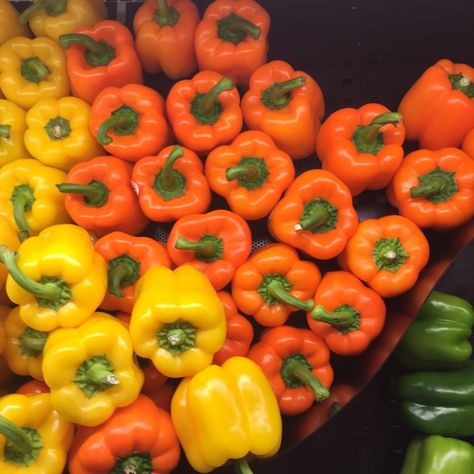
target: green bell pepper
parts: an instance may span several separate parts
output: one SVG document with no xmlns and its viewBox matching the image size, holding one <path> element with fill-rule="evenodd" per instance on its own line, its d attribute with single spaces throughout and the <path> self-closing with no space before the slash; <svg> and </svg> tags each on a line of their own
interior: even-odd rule
<svg viewBox="0 0 474 474">
<path fill-rule="evenodd" d="M 409 445 L 407 449 L 403 466 L 400 474 L 474 474 L 474 448 L 470 443 L 456 439 L 439 436 L 427 436 L 429 437 L 415 439 Z"/>
<path fill-rule="evenodd" d="M 413 322 L 401 340 L 396 352 L 398 360 L 406 367 L 418 370 L 448 370 L 461 368 L 466 365 L 472 353 L 472 346 L 468 339 L 471 335 L 474 322 L 474 309 L 470 303 L 455 296 L 433 291 L 422 306 Z"/>
<path fill-rule="evenodd" d="M 413 428 L 427 434 L 436 434 L 446 436 L 461 437 L 474 436 L 474 361 L 469 361 L 467 366 L 459 370 L 446 372 L 433 371 L 417 372 L 400 376 L 395 382 L 395 393 L 401 400 L 401 413 L 406 423 Z"/>
</svg>

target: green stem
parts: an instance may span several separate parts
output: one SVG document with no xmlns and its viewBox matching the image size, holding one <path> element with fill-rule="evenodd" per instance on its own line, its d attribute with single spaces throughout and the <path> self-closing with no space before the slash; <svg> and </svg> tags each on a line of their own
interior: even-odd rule
<svg viewBox="0 0 474 474">
<path fill-rule="evenodd" d="M 231 13 L 218 21 L 218 37 L 223 41 L 231 42 L 234 44 L 238 44 L 245 40 L 249 34 L 254 40 L 259 40 L 261 33 L 261 29 L 250 21 L 234 13 Z"/>
<path fill-rule="evenodd" d="M 38 84 L 42 81 L 48 78 L 51 72 L 47 64 L 37 57 L 30 57 L 21 60 L 21 64 L 20 69 L 21 75 L 28 81 Z"/>
<path fill-rule="evenodd" d="M 410 193 L 411 197 L 422 197 L 424 198 L 433 196 L 438 194 L 443 193 L 447 185 L 446 180 L 440 177 L 434 178 L 428 183 L 424 185 L 416 187 L 411 188 Z"/>
<path fill-rule="evenodd" d="M 359 328 L 360 324 L 360 313 L 351 306 L 345 305 L 340 306 L 332 312 L 328 312 L 322 305 L 316 305 L 310 315 L 313 320 L 324 322 L 332 326 L 343 333 L 346 333 Z"/>
<path fill-rule="evenodd" d="M 105 384 L 111 386 L 119 384 L 119 380 L 117 376 L 112 372 L 100 364 L 95 364 L 90 367 L 86 372 L 86 379 L 90 385 L 101 386 Z"/>
<path fill-rule="evenodd" d="M 242 458 L 240 459 L 233 459 L 232 462 L 233 467 L 236 474 L 253 474 L 253 472 L 250 467 L 246 458 Z"/>
<path fill-rule="evenodd" d="M 124 295 L 121 289 L 122 287 L 126 287 L 136 282 L 140 275 L 140 262 L 127 254 L 123 254 L 109 261 L 108 284 L 108 289 L 111 294 L 117 297 L 123 297 Z"/>
<path fill-rule="evenodd" d="M 10 139 L 11 131 L 11 126 L 9 125 L 0 125 L 0 138 L 9 139 Z"/>
<path fill-rule="evenodd" d="M 13 446 L 19 453 L 25 454 L 33 450 L 33 445 L 32 441 L 22 428 L 19 427 L 6 418 L 0 414 L 0 432 Z"/>
<path fill-rule="evenodd" d="M 170 153 L 166 160 L 164 165 L 161 170 L 162 174 L 162 184 L 165 189 L 170 190 L 176 186 L 175 175 L 173 172 L 173 167 L 176 161 L 184 155 L 184 151 L 182 147 L 177 144 Z"/>
<path fill-rule="evenodd" d="M 221 80 L 206 93 L 201 103 L 201 109 L 203 115 L 207 115 L 212 111 L 215 106 L 215 103 L 221 93 L 233 89 L 235 86 L 234 82 L 230 79 L 224 76 Z"/>
<path fill-rule="evenodd" d="M 189 250 L 193 251 L 198 259 L 209 263 L 222 258 L 223 250 L 223 243 L 221 238 L 211 234 L 206 234 L 196 241 L 190 241 L 181 236 L 176 241 L 175 248 L 181 250 Z"/>
<path fill-rule="evenodd" d="M 275 83 L 263 91 L 261 99 L 266 108 L 278 110 L 287 106 L 291 99 L 290 92 L 296 88 L 300 87 L 306 83 L 306 76 L 299 76 L 290 80 Z"/>
<path fill-rule="evenodd" d="M 139 114 L 133 109 L 127 106 L 123 106 L 112 112 L 111 117 L 104 122 L 99 128 L 97 136 L 97 142 L 101 145 L 107 145 L 113 142 L 112 138 L 108 135 L 109 131 L 114 130 L 115 133 L 119 135 L 132 135 L 137 130 Z"/>
<path fill-rule="evenodd" d="M 99 181 L 93 180 L 87 184 L 71 183 L 64 183 L 55 185 L 61 193 L 72 194 L 77 194 L 81 196 L 85 199 L 87 205 L 91 207 L 102 207 L 107 201 L 109 192 L 105 185 Z"/>
<path fill-rule="evenodd" d="M 34 13 L 44 9 L 48 16 L 58 16 L 63 13 L 67 11 L 67 0 L 38 0 L 33 3 L 26 9 L 22 12 L 19 18 L 20 23 L 26 24 Z"/>
<path fill-rule="evenodd" d="M 458 90 L 465 94 L 469 98 L 474 98 L 474 82 L 469 78 L 461 73 L 458 74 L 452 74 L 448 76 L 452 86 L 453 90 Z"/>
<path fill-rule="evenodd" d="M 104 391 L 119 384 L 120 382 L 119 378 L 113 373 L 114 369 L 107 357 L 104 355 L 100 356 L 94 356 L 84 360 L 77 370 L 73 380 L 89 399 L 97 393 Z"/>
<path fill-rule="evenodd" d="M 335 416 L 343 407 L 344 405 L 337 401 L 332 403 L 330 408 L 329 411 L 329 418 L 331 418 Z"/>
<path fill-rule="evenodd" d="M 19 230 L 18 236 L 21 243 L 27 238 L 31 236 L 32 232 L 26 220 L 25 213 L 31 211 L 35 198 L 34 193 L 30 185 L 24 184 L 15 186 L 10 200 L 11 200 L 13 207 L 13 213 L 16 225 Z"/>
<path fill-rule="evenodd" d="M 247 156 L 242 158 L 236 166 L 231 167 L 226 170 L 226 177 L 228 181 L 235 179 L 237 180 L 239 184 L 249 190 L 261 188 L 270 174 L 264 158 L 260 157 Z"/>
<path fill-rule="evenodd" d="M 275 279 L 266 285 L 266 290 L 269 295 L 276 300 L 282 303 L 295 307 L 304 311 L 311 311 L 314 305 L 313 300 L 308 300 L 304 301 L 297 298 L 292 295 L 285 289 L 283 284 L 279 280 Z"/>
<path fill-rule="evenodd" d="M 29 327 L 27 327 L 18 338 L 20 351 L 24 355 L 32 357 L 37 357 L 42 354 L 45 345 L 48 337 L 48 333 L 40 331 L 35 330 Z"/>
<path fill-rule="evenodd" d="M 169 26 L 174 26 L 178 22 L 180 15 L 178 11 L 172 7 L 168 6 L 167 0 L 158 0 L 159 7 L 154 16 L 154 21 L 162 27 Z"/>
<path fill-rule="evenodd" d="M 169 352 L 172 356 L 176 356 L 180 354 L 196 347 L 197 328 L 188 322 L 178 321 L 177 322 L 164 324 L 160 331 L 157 335 L 160 347 L 161 348 Z"/>
<path fill-rule="evenodd" d="M 328 220 L 330 216 L 328 210 L 325 206 L 321 205 L 312 206 L 311 213 L 309 213 L 300 220 L 299 223 L 295 224 L 295 230 L 313 230 L 324 225 Z"/>
<path fill-rule="evenodd" d="M 84 34 L 74 33 L 61 35 L 59 38 L 59 43 L 63 49 L 67 49 L 72 45 L 77 44 L 83 46 L 86 50 L 86 59 L 89 65 L 93 67 L 104 66 L 108 65 L 116 56 L 116 51 L 110 44 L 102 40 L 98 41 Z"/>
<path fill-rule="evenodd" d="M 108 285 L 109 293 L 115 296 L 120 298 L 125 295 L 121 289 L 122 284 L 122 280 L 128 278 L 130 274 L 130 268 L 125 264 L 121 264 L 116 266 L 109 270 L 108 277 Z"/>
</svg>

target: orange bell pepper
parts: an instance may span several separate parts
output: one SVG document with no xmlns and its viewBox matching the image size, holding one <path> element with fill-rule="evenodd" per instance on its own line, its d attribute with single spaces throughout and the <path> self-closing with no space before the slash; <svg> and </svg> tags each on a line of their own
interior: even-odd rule
<svg viewBox="0 0 474 474">
<path fill-rule="evenodd" d="M 405 132 L 401 122 L 402 118 L 399 113 L 392 113 L 385 106 L 371 102 L 357 109 L 349 108 L 341 109 L 330 115 L 322 125 L 318 135 L 316 148 L 317 154 L 325 169 L 331 172 L 347 185 L 353 195 L 357 195 L 367 189 L 381 189 L 387 186 L 401 163 L 404 155 L 403 144 Z"/>
<path fill-rule="evenodd" d="M 403 116 L 407 139 L 419 141 L 420 148 L 425 148 L 434 150 L 446 147 L 455 147 L 460 146 L 465 136 L 474 126 L 474 68 L 464 64 L 455 64 L 447 59 L 442 59 L 425 71 L 412 86 L 404 96 L 399 106 L 399 111 Z"/>
<path fill-rule="evenodd" d="M 211 193 L 203 172 L 203 165 L 198 156 L 193 151 L 177 145 L 164 148 L 157 156 L 142 157 L 133 167 L 132 180 L 137 186 L 140 205 L 143 212 L 152 220 L 158 222 L 174 221 L 187 215 L 204 212 L 208 209 L 211 199 Z"/>
<path fill-rule="evenodd" d="M 474 215 L 474 160 L 461 150 L 454 148 L 445 148 L 437 151 L 423 150 L 417 150 L 406 156 L 401 166 L 396 173 L 390 186 L 387 190 L 387 195 L 392 205 L 398 208 L 401 215 L 406 217 L 422 228 L 429 228 L 446 229 L 456 227 L 470 220 Z"/>
<path fill-rule="evenodd" d="M 278 201 L 283 193 L 294 179 L 295 171 L 291 158 L 284 152 L 278 149 L 271 138 L 263 132 L 257 131 L 246 131 L 237 136 L 231 145 L 222 146 L 215 149 L 207 156 L 205 167 L 206 176 L 212 190 L 225 198 L 231 209 L 246 220 L 256 220 L 266 217 Z"/>
<path fill-rule="evenodd" d="M 414 286 L 418 278 L 419 273 L 427 264 L 429 256 L 429 243 L 420 228 L 407 218 L 397 215 L 390 215 L 377 219 L 369 219 L 360 223 L 355 233 L 349 240 L 343 253 L 339 255 L 338 261 L 342 268 L 350 271 L 361 280 L 365 282 L 382 297 L 392 297 L 404 293 Z"/>
<path fill-rule="evenodd" d="M 317 135 L 324 115 L 325 107 L 323 94 L 318 84 L 313 78 L 303 71 L 295 71 L 287 62 L 276 60 L 264 65 L 255 70 L 251 75 L 249 89 L 243 97 L 241 105 L 245 123 L 248 128 L 265 132 L 275 141 L 277 147 L 289 154 L 292 158 L 297 159 L 306 157 L 313 153 Z"/>
<path fill-rule="evenodd" d="M 90 129 L 97 141 L 108 153 L 123 159 L 134 162 L 143 157 L 158 153 L 169 141 L 169 131 L 167 122 L 165 118 L 165 105 L 163 97 L 156 91 L 140 84 L 128 84 L 120 88 L 107 87 L 98 94 L 91 107 L 91 116 Z"/>
<path fill-rule="evenodd" d="M 132 83 L 143 83 L 141 64 L 134 48 L 134 41 L 132 35 L 126 26 L 115 20 L 104 20 L 91 27 L 80 28 L 74 33 L 62 35 L 58 39 L 62 47 L 66 49 L 67 67 L 73 94 L 91 104 L 100 91 L 107 87 L 120 87 Z"/>
<path fill-rule="evenodd" d="M 474 159 L 474 127 L 465 137 L 462 146 L 462 150 L 466 153 L 472 158 Z"/>
<path fill-rule="evenodd" d="M 156 73 L 163 71 L 165 75 L 172 79 L 179 79 L 190 76 L 197 68 L 197 62 L 194 47 L 194 35 L 200 16 L 198 9 L 192 0 L 147 0 L 137 11 L 132 22 L 136 39 L 136 49 L 144 70 L 149 73 Z"/>
<path fill-rule="evenodd" d="M 280 244 L 269 244 L 259 249 L 242 265 L 238 268 L 232 282 L 232 295 L 239 310 L 251 316 L 262 326 L 281 326 L 286 322 L 290 314 L 298 310 L 309 311 L 314 307 L 312 299 L 321 280 L 321 275 L 316 263 L 300 260 L 296 250 L 286 245 Z"/>
<path fill-rule="evenodd" d="M 334 271 L 325 274 L 317 290 L 314 298 L 315 306 L 313 310 L 307 314 L 307 322 L 312 331 L 325 340 L 331 351 L 339 355 L 348 356 L 360 354 L 367 348 L 371 341 L 379 335 L 383 328 L 385 320 L 386 310 L 383 299 L 373 290 L 364 286 L 360 280 L 350 273 L 342 271 Z"/>
<path fill-rule="evenodd" d="M 239 216 L 229 211 L 221 209 L 204 214 L 194 214 L 183 217 L 175 223 L 168 237 L 167 244 L 168 252 L 175 265 L 179 266 L 188 263 L 197 268 L 205 274 L 215 289 L 220 290 L 230 283 L 238 266 L 245 262 L 250 255 L 252 242 L 250 229 L 246 221 Z"/>
<path fill-rule="evenodd" d="M 348 238 L 354 233 L 357 227 L 358 217 L 353 207 L 351 193 L 345 184 L 328 171 L 315 169 L 303 173 L 296 178 L 288 189 L 284 197 L 274 208 L 268 219 L 268 227 L 271 234 L 278 240 L 305 252 L 313 258 L 325 260 L 330 259 L 341 253 L 345 246 Z"/>
<path fill-rule="evenodd" d="M 239 85 L 246 87 L 251 73 L 258 67 L 266 62 L 268 46 L 267 38 L 270 27 L 270 17 L 266 10 L 254 0 L 216 0 L 209 5 L 204 14 L 202 20 L 197 27 L 195 35 L 195 49 L 200 70 L 210 70 L 218 72 L 230 78 Z"/>
<path fill-rule="evenodd" d="M 210 71 L 204 71 L 197 74 L 192 78 L 175 83 L 170 90 L 166 100 L 166 108 L 169 120 L 177 139 L 185 146 L 198 153 L 203 154 L 207 153 L 217 146 L 228 143 L 234 139 L 241 130 L 243 122 L 240 106 L 240 96 L 232 81 L 216 72 Z"/>
</svg>

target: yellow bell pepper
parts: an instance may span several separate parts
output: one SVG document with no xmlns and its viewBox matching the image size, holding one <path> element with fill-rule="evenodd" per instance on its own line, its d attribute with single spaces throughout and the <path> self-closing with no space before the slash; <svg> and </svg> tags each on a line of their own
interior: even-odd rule
<svg viewBox="0 0 474 474">
<path fill-rule="evenodd" d="M 9 0 L 0 0 L 0 45 L 12 38 L 18 36 L 30 36 L 30 32 L 26 26 L 20 23 L 19 18 L 19 14 L 13 5 Z"/>
<path fill-rule="evenodd" d="M 9 297 L 14 303 L 20 306 L 20 316 L 26 325 L 39 331 L 48 332 L 58 327 L 76 327 L 90 317 L 102 301 L 107 288 L 107 266 L 103 257 L 95 251 L 89 235 L 83 228 L 70 224 L 50 226 L 37 236 L 28 239 L 20 245 L 17 254 L 4 246 L 0 246 L 0 261 L 4 262 L 10 274 L 7 279 L 6 289 Z"/>
<path fill-rule="evenodd" d="M 5 474 L 62 474 L 67 461 L 67 454 L 73 439 L 74 425 L 66 420 L 56 411 L 52 407 L 50 393 L 31 395 L 14 394 L 5 396 L 0 399 L 0 473 Z"/>
<path fill-rule="evenodd" d="M 4 326 L 4 322 L 11 309 L 10 307 L 2 305 L 0 305 L 0 355 L 4 351 L 6 343 L 6 335 Z"/>
<path fill-rule="evenodd" d="M 151 267 L 139 281 L 136 288 L 135 301 L 130 323 L 130 332 L 136 354 L 151 360 L 157 369 L 167 377 L 181 377 L 193 375 L 212 363 L 213 356 L 223 345 L 226 334 L 226 320 L 223 306 L 216 292 L 205 275 L 191 265 L 184 265 L 174 270 L 161 266 Z"/>
<path fill-rule="evenodd" d="M 76 32 L 76 29 L 95 25 L 98 22 L 107 18 L 107 11 L 103 0 L 35 0 L 33 4 L 23 11 L 20 17 L 22 23 L 29 23 L 31 29 L 36 36 L 46 36 L 58 42 L 59 35 Z"/>
<path fill-rule="evenodd" d="M 189 462 L 196 471 L 205 473 L 223 465 L 230 459 L 234 461 L 234 466 L 244 472 L 251 472 L 246 463 L 245 456 L 252 453 L 260 457 L 269 457 L 277 452 L 281 444 L 282 422 L 277 400 L 269 382 L 260 368 L 252 361 L 243 357 L 231 357 L 222 366 L 212 365 L 190 378 L 184 379 L 177 388 L 173 397 L 171 407 L 172 419 L 179 439 Z"/>
<path fill-rule="evenodd" d="M 25 111 L 14 103 L 6 100 L 0 99 L 0 168 L 6 164 L 21 159 L 28 158 L 29 156 L 24 143 L 24 135 L 26 128 Z"/>
<path fill-rule="evenodd" d="M 17 231 L 12 226 L 8 220 L 4 217 L 0 216 L 0 246 L 4 245 L 11 249 L 11 250 L 16 251 L 20 244 L 18 237 Z M 11 303 L 6 293 L 6 282 L 8 274 L 8 271 L 4 265 L 0 262 L 0 305 L 7 305 L 12 304 Z"/>
<path fill-rule="evenodd" d="M 26 117 L 27 128 L 24 138 L 25 145 L 32 156 L 47 165 L 61 169 L 68 170 L 81 161 L 86 161 L 103 154 L 103 150 L 89 130 L 89 126 L 91 110 L 89 104 L 77 97 L 65 97 L 57 100 L 51 99 L 42 99 L 27 112 Z"/>
<path fill-rule="evenodd" d="M 34 159 L 25 159 L 13 162 L 0 169 L 0 216 L 7 218 L 12 226 L 18 229 L 20 241 L 39 232 L 45 228 L 55 224 L 72 222 L 64 206 L 64 196 L 55 186 L 65 181 L 66 173 L 55 168 L 49 167 Z"/>
<path fill-rule="evenodd" d="M 41 99 L 46 98 L 57 99 L 69 95 L 69 80 L 67 72 L 65 55 L 63 49 L 53 40 L 43 37 L 32 39 L 21 37 L 16 37 L 3 44 L 0 48 L 0 88 L 7 99 L 26 109 L 30 108 Z"/>
<path fill-rule="evenodd" d="M 52 405 L 58 412 L 71 421 L 84 426 L 95 426 L 102 423 L 112 416 L 116 408 L 129 405 L 138 397 L 144 380 L 143 371 L 135 364 L 131 339 L 126 326 L 114 317 L 104 313 L 96 313 L 79 327 L 74 329 L 59 329 L 51 333 L 46 343 L 43 354 L 43 371 L 45 383 L 50 387 Z"/>
</svg>

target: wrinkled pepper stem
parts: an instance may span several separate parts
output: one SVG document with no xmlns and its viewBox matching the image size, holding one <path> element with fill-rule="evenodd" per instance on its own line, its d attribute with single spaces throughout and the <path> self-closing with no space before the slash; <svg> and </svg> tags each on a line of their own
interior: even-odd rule
<svg viewBox="0 0 474 474">
<path fill-rule="evenodd" d="M 190 241 L 181 236 L 176 241 L 175 248 L 181 250 L 189 250 L 193 251 L 198 259 L 209 263 L 222 258 L 223 250 L 223 243 L 221 238 L 211 234 L 206 234 L 196 241 Z"/>
<path fill-rule="evenodd" d="M 240 459 L 236 459 L 232 460 L 232 464 L 235 472 L 237 473 L 235 474 L 253 474 L 253 472 L 250 467 L 246 458 L 242 458 Z"/>
<path fill-rule="evenodd" d="M 357 321 L 357 313 L 355 310 L 351 311 L 349 309 L 338 311 L 331 312 L 327 312 L 325 308 L 321 305 L 317 305 L 311 312 L 310 315 L 312 319 L 330 324 L 337 329 L 343 329 L 348 328 L 354 325 Z"/>
<path fill-rule="evenodd" d="M 174 188 L 176 185 L 175 175 L 173 172 L 173 167 L 176 161 L 184 155 L 184 150 L 178 145 L 176 145 L 171 152 L 168 157 L 162 169 L 162 183 L 164 188 L 169 190 Z"/>
<path fill-rule="evenodd" d="M 188 322 L 183 322 L 179 321 L 179 322 L 165 324 L 157 335 L 160 347 L 166 350 L 174 356 L 178 355 L 191 349 L 196 346 L 197 328 Z"/>
<path fill-rule="evenodd" d="M 270 174 L 264 158 L 249 156 L 247 157 L 243 157 L 236 166 L 231 167 L 226 170 L 226 177 L 228 181 L 236 179 L 239 184 L 247 189 L 257 189 L 263 186 Z"/>
<path fill-rule="evenodd" d="M 134 453 L 129 456 L 118 460 L 114 468 L 111 472 L 118 474 L 151 474 L 154 470 L 153 465 L 151 461 L 151 457 L 149 453 Z"/>
<path fill-rule="evenodd" d="M 158 9 L 155 14 L 154 21 L 162 27 L 167 26 L 174 26 L 178 22 L 180 15 L 178 11 L 172 7 L 169 6 L 167 0 L 158 0 Z"/>
<path fill-rule="evenodd" d="M 262 101 L 267 108 L 274 109 L 280 109 L 288 105 L 290 101 L 290 93 L 295 89 L 300 87 L 306 83 L 306 76 L 299 76 L 290 80 L 275 83 L 262 92 Z"/>
<path fill-rule="evenodd" d="M 275 278 L 266 285 L 266 291 L 268 295 L 278 302 L 292 306 L 307 312 L 312 310 L 314 303 L 312 300 L 308 300 L 304 301 L 299 299 L 295 297 L 287 290 L 282 282 Z"/>
<path fill-rule="evenodd" d="M 111 117 L 104 122 L 99 128 L 97 136 L 97 142 L 101 145 L 109 145 L 114 140 L 107 134 L 112 130 L 118 135 L 132 135 L 136 131 L 138 124 L 139 114 L 132 108 L 125 105 L 112 112 Z"/>
<path fill-rule="evenodd" d="M 79 367 L 73 380 L 85 394 L 89 398 L 100 392 L 107 390 L 109 388 L 120 384 L 120 380 L 113 372 L 113 367 L 106 356 L 93 356 L 83 361 Z"/>
<path fill-rule="evenodd" d="M 29 327 L 27 327 L 22 333 L 18 339 L 21 353 L 28 356 L 37 357 L 42 353 L 48 337 L 48 333 L 40 331 L 35 330 Z"/>
<path fill-rule="evenodd" d="M 111 294 L 117 297 L 123 297 L 124 294 L 121 288 L 132 284 L 140 277 L 140 262 L 126 254 L 124 254 L 109 261 L 108 284 L 108 289 Z"/>
<path fill-rule="evenodd" d="M 21 64 L 20 71 L 22 76 L 27 80 L 36 84 L 38 84 L 42 81 L 48 78 L 51 72 L 47 64 L 37 57 L 29 57 L 21 60 Z"/>
<path fill-rule="evenodd" d="M 13 207 L 13 213 L 16 225 L 19 230 L 18 236 L 21 243 L 27 238 L 31 236 L 32 232 L 28 224 L 27 223 L 25 213 L 31 211 L 35 198 L 34 193 L 30 185 L 24 184 L 15 186 L 10 200 L 11 200 Z"/>
<path fill-rule="evenodd" d="M 328 221 L 329 217 L 329 211 L 325 206 L 321 205 L 317 205 L 312 208 L 310 213 L 301 219 L 294 227 L 296 231 L 305 230 L 312 230 L 322 226 Z"/>
<path fill-rule="evenodd" d="M 130 276 L 130 271 L 129 267 L 125 264 L 121 264 L 114 267 L 109 271 L 108 276 L 108 282 L 109 292 L 113 295 L 117 297 L 122 297 L 125 295 L 121 289 L 122 281 Z"/>
<path fill-rule="evenodd" d="M 114 48 L 108 43 L 102 40 L 101 41 L 97 41 L 85 34 L 73 33 L 61 35 L 59 38 L 59 43 L 63 49 L 67 49 L 72 45 L 77 44 L 83 46 L 86 50 L 86 59 L 89 65 L 93 67 L 104 66 L 108 65 L 115 57 L 116 53 Z"/>
<path fill-rule="evenodd" d="M 8 139 L 10 138 L 11 130 L 11 126 L 9 125 L 0 125 L 0 138 Z"/>
<path fill-rule="evenodd" d="M 430 197 L 442 193 L 446 187 L 446 181 L 440 177 L 434 178 L 427 184 L 420 186 L 411 188 L 410 193 L 411 197 Z"/>
<path fill-rule="evenodd" d="M 171 200 L 184 195 L 186 188 L 186 184 L 185 177 L 177 170 L 173 168 L 176 161 L 184 155 L 184 151 L 182 147 L 177 144 L 172 150 L 167 158 L 165 163 L 155 177 L 153 188 L 160 197 L 165 200 Z"/>
<path fill-rule="evenodd" d="M 18 452 L 25 453 L 32 450 L 33 446 L 32 442 L 28 435 L 19 427 L 6 418 L 0 415 L 0 433 L 8 439 Z"/>
<path fill-rule="evenodd" d="M 86 372 L 86 379 L 89 384 L 98 386 L 105 385 L 110 385 L 110 386 L 119 384 L 119 380 L 116 375 L 100 364 L 96 364 L 88 368 Z"/>
<path fill-rule="evenodd" d="M 250 21 L 234 13 L 231 13 L 218 21 L 218 36 L 221 40 L 231 42 L 235 44 L 238 44 L 245 40 L 247 36 L 251 36 L 255 40 L 259 40 L 261 33 L 261 29 Z"/>
<path fill-rule="evenodd" d="M 48 16 L 58 16 L 63 13 L 67 12 L 67 0 L 38 0 L 34 3 L 33 3 L 26 9 L 22 12 L 19 18 L 20 23 L 26 24 L 34 13 L 44 9 Z"/>
<path fill-rule="evenodd" d="M 408 255 L 405 250 L 399 238 L 380 238 L 375 244 L 373 250 L 373 258 L 379 270 L 386 270 L 392 272 L 397 271 L 401 266 L 408 259 Z"/>
<path fill-rule="evenodd" d="M 234 88 L 235 86 L 234 82 L 230 79 L 224 76 L 221 80 L 206 93 L 201 103 L 201 111 L 202 115 L 208 115 L 212 111 L 215 106 L 215 103 L 221 93 L 230 90 Z"/>
<path fill-rule="evenodd" d="M 56 184 L 57 189 L 62 193 L 69 194 L 76 194 L 82 196 L 85 200 L 87 205 L 91 207 L 100 207 L 104 205 L 108 198 L 108 189 L 100 182 L 93 180 L 87 184 L 69 183 Z"/>
<path fill-rule="evenodd" d="M 448 76 L 452 86 L 453 90 L 458 90 L 465 94 L 467 97 L 472 98 L 474 97 L 474 82 L 470 78 L 466 76 L 461 73 L 457 74 L 452 74 Z"/>
</svg>

